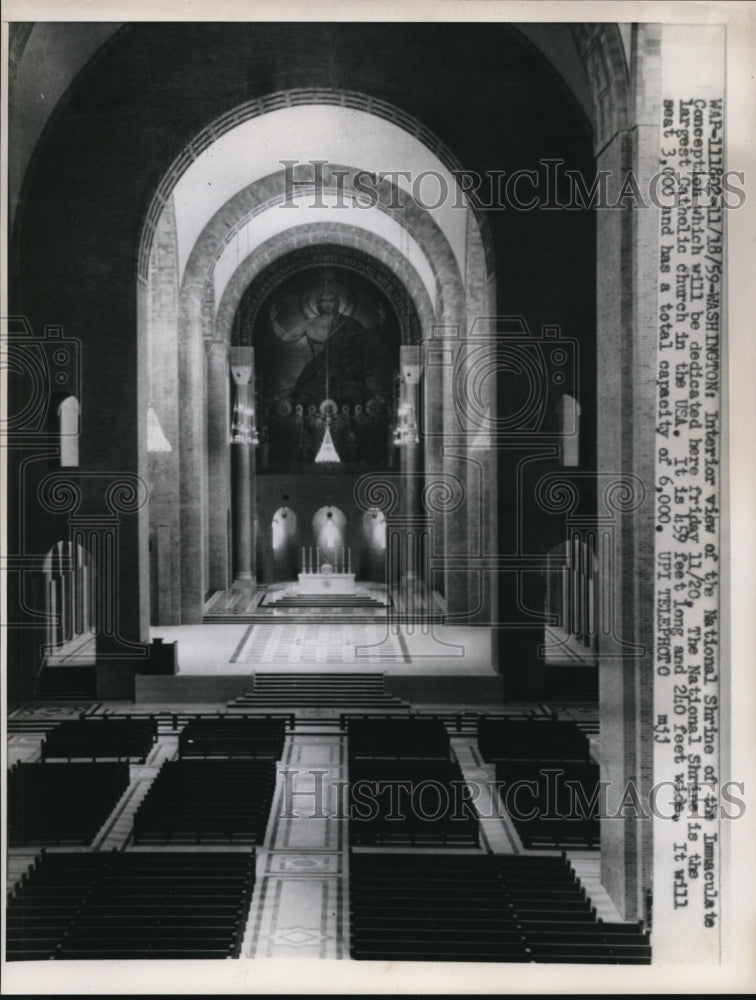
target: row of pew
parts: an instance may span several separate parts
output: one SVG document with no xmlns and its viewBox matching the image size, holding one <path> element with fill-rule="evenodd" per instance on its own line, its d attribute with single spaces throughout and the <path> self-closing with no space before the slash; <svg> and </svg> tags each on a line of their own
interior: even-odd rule
<svg viewBox="0 0 756 1000">
<path fill-rule="evenodd" d="M 42 743 L 41 754 L 43 760 L 84 758 L 94 760 L 100 758 L 130 759 L 144 763 L 158 738 L 157 721 L 153 718 L 132 719 L 108 716 L 66 720 L 47 733 Z"/>
<path fill-rule="evenodd" d="M 532 761 L 588 762 L 591 758 L 589 740 L 575 722 L 546 717 L 527 719 L 483 716 L 478 719 L 477 734 L 477 744 L 482 759 L 487 762 L 508 761 Z"/>
<path fill-rule="evenodd" d="M 276 761 L 282 759 L 286 734 L 286 722 L 282 719 L 266 719 L 239 717 L 191 719 L 179 733 L 179 757 L 183 759 L 216 757 L 229 758 L 250 758 Z"/>
<path fill-rule="evenodd" d="M 287 729 L 293 727 L 293 716 L 257 716 L 202 714 L 157 713 L 146 715 L 108 715 L 65 720 L 50 727 L 41 745 L 41 759 L 83 759 L 114 758 L 145 762 L 161 732 L 179 733 L 179 755 L 183 757 L 195 756 L 246 757 L 280 759 Z"/>
<path fill-rule="evenodd" d="M 383 961 L 460 961 L 649 964 L 652 958 L 649 936 L 640 924 L 608 923 L 599 920 L 565 856 L 482 855 L 442 852 L 389 853 L 354 849 L 350 850 L 350 954 L 353 959 Z"/>
<path fill-rule="evenodd" d="M 282 757 L 286 735 L 286 720 L 237 717 L 191 719 L 179 734 L 178 761 L 164 762 L 134 818 L 134 842 L 146 844 L 238 843 L 259 844 L 264 836 L 276 782 L 276 761 Z M 90 845 L 129 785 L 129 758 L 143 761 L 157 734 L 156 719 L 85 719 L 67 721 L 46 737 L 42 762 L 16 765 L 9 774 L 9 832 L 12 845 L 47 844 Z"/>
<path fill-rule="evenodd" d="M 229 759 L 225 760 L 181 760 L 164 762 L 134 816 L 133 836 L 135 844 L 209 844 L 218 843 L 261 844 L 264 838 L 275 787 L 276 766 L 274 761 Z"/>
<path fill-rule="evenodd" d="M 347 722 L 347 748 L 349 791 L 349 835 L 352 846 L 436 846 L 477 847 L 479 843 L 479 825 L 476 811 L 470 802 L 470 793 L 458 763 L 452 757 L 449 735 L 440 719 L 375 718 L 349 718 Z"/>
<path fill-rule="evenodd" d="M 42 853 L 9 898 L 6 913 L 6 955 L 7 961 L 115 959 L 200 959 L 239 958 L 255 881 L 255 850 L 241 852 L 174 852 Z"/>
<path fill-rule="evenodd" d="M 46 763 L 18 763 L 9 770 L 7 783 L 8 841 L 11 846 L 23 846 L 41 844 L 86 845 L 91 843 L 129 786 L 129 762 L 104 762 Z"/>
<path fill-rule="evenodd" d="M 524 847 L 529 850 L 548 849 L 596 849 L 600 846 L 599 791 L 600 769 L 591 757 L 589 740 L 575 722 L 547 718 L 515 719 L 482 717 L 478 723 L 477 743 L 482 760 L 494 763 L 498 793 Z"/>
</svg>

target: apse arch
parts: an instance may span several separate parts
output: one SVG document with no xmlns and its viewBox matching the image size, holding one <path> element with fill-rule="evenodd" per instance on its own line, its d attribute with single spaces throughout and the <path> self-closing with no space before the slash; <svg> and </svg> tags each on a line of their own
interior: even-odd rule
<svg viewBox="0 0 756 1000">
<path fill-rule="evenodd" d="M 372 267 L 380 271 L 392 273 L 405 287 L 416 313 L 420 330 L 430 331 L 435 319 L 433 303 L 417 273 L 388 242 L 368 231 L 341 224 L 307 223 L 284 232 L 260 245 L 255 253 L 242 260 L 226 284 L 216 308 L 214 325 L 217 337 L 224 341 L 230 340 L 233 321 L 244 293 L 265 271 L 288 255 L 304 249 L 327 245 L 331 254 L 342 255 L 345 248 L 369 259 Z M 383 279 L 379 284 L 384 287 L 389 283 Z"/>
<path fill-rule="evenodd" d="M 278 285 L 304 268 L 335 267 L 351 271 L 365 278 L 382 291 L 393 305 L 402 334 L 402 343 L 417 343 L 424 334 L 414 299 L 396 273 L 383 262 L 360 248 L 325 242 L 313 243 L 311 231 L 306 243 L 276 257 L 263 269 L 258 268 L 252 279 L 238 296 L 234 295 L 236 305 L 230 327 L 216 325 L 219 334 L 236 344 L 251 343 L 251 333 L 264 300 Z M 248 318 L 245 324 L 240 319 L 240 304 L 244 302 Z"/>
</svg>

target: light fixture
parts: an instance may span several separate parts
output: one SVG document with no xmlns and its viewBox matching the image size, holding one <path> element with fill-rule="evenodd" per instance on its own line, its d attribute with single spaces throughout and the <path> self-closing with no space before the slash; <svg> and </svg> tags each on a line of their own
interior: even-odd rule
<svg viewBox="0 0 756 1000">
<path fill-rule="evenodd" d="M 335 447 L 330 430 L 330 425 L 334 414 L 337 410 L 337 405 L 330 397 L 330 357 L 329 344 L 331 333 L 329 332 L 325 342 L 325 398 L 320 406 L 320 411 L 324 414 L 326 426 L 324 436 L 320 447 L 315 459 L 315 463 L 340 463 L 340 457 Z"/>
<path fill-rule="evenodd" d="M 231 443 L 238 444 L 259 445 L 259 439 L 256 426 L 256 415 L 254 406 L 249 401 L 239 398 L 243 395 L 239 390 L 243 389 L 247 391 L 244 395 L 249 395 L 250 386 L 237 386 L 237 399 L 235 404 L 230 439 Z"/>
<path fill-rule="evenodd" d="M 401 447 L 419 443 L 419 437 L 415 402 L 422 369 L 421 362 L 420 345 L 405 344 L 400 346 L 400 372 L 398 378 L 398 395 L 396 411 L 396 422 L 393 434 L 393 445 Z M 410 248 L 409 234 L 402 229 L 402 244 L 404 268 L 404 297 L 405 309 L 403 338 L 409 338 L 411 325 L 411 309 L 409 291 L 410 261 Z"/>
<path fill-rule="evenodd" d="M 253 383 L 254 357 L 253 348 L 245 346 L 233 346 L 229 353 L 230 366 L 235 388 L 235 400 L 229 441 L 233 444 L 258 445 L 259 441 L 256 425 L 256 415 L 254 403 L 254 387 Z"/>
<path fill-rule="evenodd" d="M 421 374 L 420 349 L 418 345 L 403 345 L 400 349 L 400 365 L 399 386 L 397 409 L 397 421 L 394 430 L 393 442 L 397 446 L 404 446 L 419 443 L 419 436 L 415 403 L 416 393 Z"/>
<path fill-rule="evenodd" d="M 336 463 L 340 462 L 340 458 L 335 448 L 330 431 L 330 427 L 327 425 L 321 445 L 315 459 L 315 463 Z"/>
</svg>

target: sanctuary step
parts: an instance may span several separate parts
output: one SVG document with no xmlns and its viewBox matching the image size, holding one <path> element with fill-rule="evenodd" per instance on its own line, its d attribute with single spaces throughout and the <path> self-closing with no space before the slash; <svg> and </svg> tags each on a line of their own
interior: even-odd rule
<svg viewBox="0 0 756 1000">
<path fill-rule="evenodd" d="M 436 595 L 395 591 L 390 596 L 383 590 L 358 584 L 355 594 L 298 593 L 284 587 L 276 589 L 255 591 L 216 591 L 209 595 L 204 605 L 203 624 L 246 624 L 283 622 L 293 624 L 368 624 L 385 621 L 387 617 L 409 622 L 442 621 L 443 613 Z"/>
<path fill-rule="evenodd" d="M 262 606 L 280 608 L 321 607 L 379 608 L 386 607 L 385 602 L 368 596 L 354 595 L 318 595 L 314 594 L 306 595 L 288 595 L 273 599 L 266 599 Z"/>
<path fill-rule="evenodd" d="M 407 703 L 385 691 L 384 675 L 380 673 L 345 673 L 333 674 L 297 673 L 256 673 L 253 678 L 253 689 L 230 703 L 229 707 L 292 707 L 367 708 L 408 707 Z"/>
</svg>

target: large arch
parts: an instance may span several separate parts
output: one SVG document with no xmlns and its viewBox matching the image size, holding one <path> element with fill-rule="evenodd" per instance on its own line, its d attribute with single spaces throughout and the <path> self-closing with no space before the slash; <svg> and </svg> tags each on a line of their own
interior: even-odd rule
<svg viewBox="0 0 756 1000">
<path fill-rule="evenodd" d="M 170 198 L 167 179 L 160 183 L 140 244 L 151 247 L 145 281 L 140 281 L 140 294 L 152 299 L 151 281 L 169 271 L 177 287 L 177 316 L 165 315 L 158 353 L 166 371 L 177 372 L 177 416 L 171 420 L 180 442 L 178 458 L 152 460 L 171 466 L 173 479 L 178 475 L 180 519 L 173 515 L 172 546 L 180 579 L 172 589 L 180 594 L 180 622 L 199 622 L 210 579 L 228 579 L 228 566 L 211 565 L 209 538 L 215 537 L 214 552 L 228 552 L 215 535 L 227 531 L 228 518 L 210 512 L 227 509 L 228 495 L 216 485 L 227 477 L 229 459 L 222 447 L 209 476 L 206 427 L 214 426 L 217 446 L 227 401 L 223 394 L 224 340 L 217 321 L 229 315 L 231 299 L 224 300 L 227 283 L 241 293 L 240 271 L 253 278 L 263 259 L 272 261 L 308 226 L 307 241 L 312 243 L 315 231 L 358 244 L 398 273 L 425 317 L 423 337 L 430 340 L 437 328 L 449 330 L 458 349 L 476 315 L 493 313 L 492 284 L 486 279 L 492 264 L 482 228 L 449 168 L 437 153 L 444 147 L 419 124 L 383 103 L 374 112 L 360 95 L 330 95 L 331 103 L 322 104 L 322 95 L 296 93 L 273 96 L 230 113 L 191 142 L 193 160 L 179 157 L 171 170 Z M 416 172 L 431 172 L 455 191 L 453 202 L 428 210 L 413 199 L 411 187 L 386 182 L 375 205 L 347 204 L 331 178 L 314 193 L 311 184 L 291 193 L 292 176 L 285 170 L 266 172 L 289 153 L 291 160 L 299 146 L 281 142 L 299 127 L 312 161 L 327 160 L 335 173 L 348 155 L 354 166 L 341 168 L 348 185 L 357 170 L 376 169 L 375 160 L 398 142 Z M 427 450 L 425 469 L 430 476 L 459 468 L 462 455 L 443 455 L 442 442 L 453 429 L 450 410 L 442 404 L 447 386 L 439 379 L 428 383 L 425 415 L 433 444 Z M 461 519 L 450 532 L 464 552 L 467 526 Z M 166 335 L 175 342 L 175 359 L 167 358 Z M 146 365 L 151 372 L 160 370 L 153 356 Z M 479 477 L 470 482 L 478 494 L 482 486 Z M 322 126 L 313 133 L 312 122 L 317 119 Z M 170 504 L 160 504 L 164 519 Z M 163 207 L 153 225 L 157 204 Z M 222 176 L 223 185 L 208 179 Z"/>
</svg>

